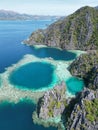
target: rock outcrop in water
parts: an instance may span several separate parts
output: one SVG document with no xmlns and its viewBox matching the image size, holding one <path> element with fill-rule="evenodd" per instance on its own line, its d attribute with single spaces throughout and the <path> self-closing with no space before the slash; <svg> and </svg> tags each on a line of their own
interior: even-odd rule
<svg viewBox="0 0 98 130">
<path fill-rule="evenodd" d="M 43 97 L 39 99 L 39 101 L 37 105 L 36 111 L 33 114 L 33 122 L 44 126 L 47 127 L 52 126 L 60 128 L 58 129 L 63 129 L 64 127 L 61 121 L 62 115 L 62 114 L 64 111 L 67 104 L 65 92 L 66 91 L 66 87 L 64 82 L 63 82 L 60 84 L 56 85 L 53 89 L 46 92 L 45 93 Z"/>
<path fill-rule="evenodd" d="M 44 45 L 59 47 L 63 49 L 72 49 L 89 50 L 93 50 L 97 48 L 98 50 L 98 10 L 94 8 L 86 6 L 86 7 L 81 8 L 71 15 L 70 15 L 67 17 L 54 23 L 47 28 L 48 29 L 43 30 L 39 30 L 35 32 L 32 33 L 28 40 L 27 40 L 24 42 L 31 45 L 38 44 L 46 44 Z"/>
<path fill-rule="evenodd" d="M 63 112 L 64 111 L 66 102 L 65 97 L 65 87 L 66 89 L 65 84 L 63 81 L 62 84 L 55 86 L 53 90 L 50 90 L 45 93 L 41 100 L 39 100 L 38 107 L 38 111 L 39 115 L 38 113 L 39 118 L 45 119 L 45 120 L 50 118 L 52 117 L 56 117 L 61 116 L 61 115 Z"/>
</svg>

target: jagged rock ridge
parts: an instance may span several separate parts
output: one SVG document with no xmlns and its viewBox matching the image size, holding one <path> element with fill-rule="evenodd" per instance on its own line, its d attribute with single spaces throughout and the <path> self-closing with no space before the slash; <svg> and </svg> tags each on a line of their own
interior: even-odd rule
<svg viewBox="0 0 98 130">
<path fill-rule="evenodd" d="M 63 81 L 60 85 L 56 85 L 53 89 L 54 90 L 51 90 L 47 91 L 41 99 L 41 101 L 40 99 L 38 105 L 37 109 L 38 113 L 38 117 L 46 120 L 47 119 L 54 117 L 56 117 L 61 116 L 61 112 L 62 114 L 65 108 L 65 102 L 66 104 L 65 95 L 65 88 L 66 90 L 65 84 Z"/>
<path fill-rule="evenodd" d="M 89 89 L 85 89 L 81 94 L 80 99 L 79 97 L 79 102 L 75 104 L 74 109 L 73 109 L 71 114 L 69 118 L 69 121 L 67 123 L 66 130 L 98 130 L 98 90 L 96 91 L 91 90 Z"/>
</svg>

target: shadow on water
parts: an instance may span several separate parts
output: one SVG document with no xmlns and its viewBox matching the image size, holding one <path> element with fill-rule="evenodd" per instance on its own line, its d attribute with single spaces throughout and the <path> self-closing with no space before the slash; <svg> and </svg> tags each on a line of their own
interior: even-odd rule
<svg viewBox="0 0 98 130">
<path fill-rule="evenodd" d="M 71 52 L 65 51 L 67 50 L 62 50 L 54 48 L 45 47 L 37 49 L 36 50 L 33 46 L 31 47 L 33 51 L 33 55 L 34 55 L 40 58 L 44 58 L 48 57 L 49 58 L 50 57 L 54 59 L 55 60 L 63 60 L 67 61 L 72 60 L 76 58 L 76 54 L 75 54 Z"/>
<path fill-rule="evenodd" d="M 38 62 L 31 62 L 33 63 L 29 63 L 25 65 L 24 65 L 17 69 L 13 71 L 9 77 L 10 82 L 15 85 L 22 86 L 25 88 L 33 89 L 37 89 L 48 86 L 53 80 L 53 73 L 54 69 L 52 65 L 48 63 Z"/>
<path fill-rule="evenodd" d="M 32 113 L 35 109 L 35 105 L 31 103 L 23 102 L 19 102 L 21 103 L 15 104 L 4 103 L 0 104 L 0 130 L 57 130 L 57 129 L 52 127 L 46 128 L 34 124 L 32 118 Z"/>
</svg>

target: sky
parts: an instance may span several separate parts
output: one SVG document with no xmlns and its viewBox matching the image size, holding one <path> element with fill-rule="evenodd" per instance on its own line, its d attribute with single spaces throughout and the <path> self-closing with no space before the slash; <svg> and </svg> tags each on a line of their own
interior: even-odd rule
<svg viewBox="0 0 98 130">
<path fill-rule="evenodd" d="M 86 6 L 86 5 L 91 6 L 93 7 L 98 6 L 98 0 L 0 0 L 0 9 L 11 10 L 16 11 L 20 13 L 25 13 L 35 15 L 60 15 L 64 16 L 68 15 L 72 13 L 81 7 Z"/>
</svg>

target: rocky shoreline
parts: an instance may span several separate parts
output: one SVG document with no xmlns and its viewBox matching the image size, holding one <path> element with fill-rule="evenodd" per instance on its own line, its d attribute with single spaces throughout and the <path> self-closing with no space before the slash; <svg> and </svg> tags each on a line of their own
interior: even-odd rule
<svg viewBox="0 0 98 130">
<path fill-rule="evenodd" d="M 61 89 L 62 85 L 58 85 L 58 87 L 56 85 L 53 90 L 50 91 L 45 93 L 44 95 L 39 101 L 37 105 L 36 111 L 32 114 L 33 122 L 36 124 L 42 125 L 45 127 L 53 126 L 58 128 L 58 130 L 79 130 L 97 130 L 98 128 L 98 94 L 98 90 L 95 91 L 87 88 L 84 88 L 84 90 L 78 94 L 75 98 L 66 99 L 64 93 L 60 95 L 58 94 L 62 91 L 56 91 L 56 97 L 54 93 L 54 97 L 50 97 L 55 91 L 55 90 L 59 89 L 57 90 Z M 59 98 L 60 96 L 63 97 L 64 95 L 64 99 L 63 102 L 60 102 L 61 105 L 62 106 L 57 109 L 58 106 L 55 106 L 58 104 L 56 103 L 52 105 L 52 108 L 51 105 L 55 99 L 56 98 Z M 53 113 L 49 115 L 48 115 L 49 113 L 47 112 L 51 112 Z M 51 108 L 51 111 L 49 109 L 50 106 Z M 65 88 L 62 89 L 65 91 Z M 57 87 L 57 89 L 55 89 L 56 87 Z"/>
<path fill-rule="evenodd" d="M 63 83 L 60 84 L 56 86 L 51 90 L 46 92 L 42 98 L 39 101 L 37 105 L 36 112 L 33 113 L 33 121 L 38 124 L 42 125 L 46 127 L 53 126 L 58 128 L 58 130 L 98 130 L 98 86 L 97 88 L 98 82 L 98 63 L 97 59 L 96 59 L 98 55 L 97 51 L 94 51 L 94 53 L 90 52 L 86 54 L 84 54 L 79 57 L 70 65 L 69 69 L 74 76 L 81 77 L 84 79 L 85 75 L 86 77 L 90 76 L 90 77 L 86 82 L 84 89 L 82 92 L 77 93 L 76 97 L 70 98 L 66 98 L 65 91 L 66 93 L 66 85 Z M 55 122 L 58 118 L 58 122 L 55 123 Z M 85 71 L 85 66 L 87 66 L 86 70 Z"/>
<path fill-rule="evenodd" d="M 64 126 L 61 118 L 67 104 L 65 92 L 66 91 L 66 87 L 65 82 L 61 82 L 61 84 L 56 85 L 53 89 L 46 92 L 45 92 L 43 97 L 39 99 L 39 101 L 37 105 L 36 111 L 34 112 L 32 116 L 34 124 L 35 123 L 36 125 L 36 123 L 40 125 L 43 125 L 45 127 L 54 126 L 52 127 L 57 127 L 58 129 L 59 130 L 64 130 L 65 128 Z"/>
</svg>

